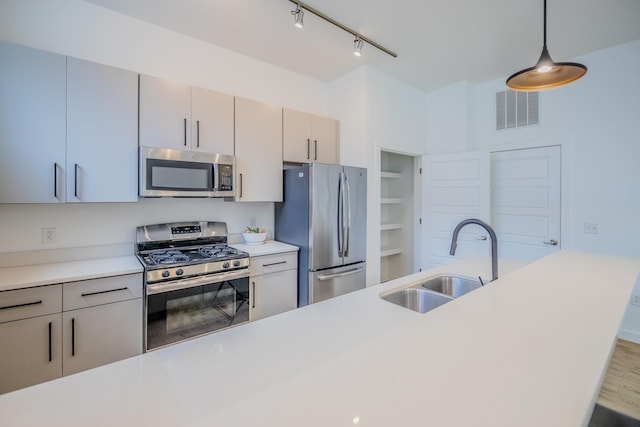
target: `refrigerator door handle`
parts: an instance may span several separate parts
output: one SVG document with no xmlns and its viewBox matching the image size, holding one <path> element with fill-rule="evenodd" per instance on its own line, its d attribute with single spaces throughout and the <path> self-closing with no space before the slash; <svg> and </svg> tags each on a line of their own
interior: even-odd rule
<svg viewBox="0 0 640 427">
<path fill-rule="evenodd" d="M 344 239 L 344 256 L 349 257 L 350 232 L 351 224 L 351 198 L 350 187 L 348 175 L 345 171 L 344 176 L 346 195 L 346 204 L 347 210 L 345 219 L 346 225 L 346 231 Z"/>
<path fill-rule="evenodd" d="M 338 193 L 338 197 L 337 220 L 337 233 L 338 253 L 339 257 L 343 257 L 343 244 L 342 240 L 343 236 L 342 232 L 343 230 L 342 224 L 343 208 L 343 198 L 342 173 L 339 174 Z"/>
<path fill-rule="evenodd" d="M 365 268 L 358 268 L 350 270 L 344 272 L 326 275 L 321 275 L 317 276 L 318 281 L 323 281 L 330 280 L 336 278 L 352 275 L 360 272 L 365 270 Z"/>
</svg>

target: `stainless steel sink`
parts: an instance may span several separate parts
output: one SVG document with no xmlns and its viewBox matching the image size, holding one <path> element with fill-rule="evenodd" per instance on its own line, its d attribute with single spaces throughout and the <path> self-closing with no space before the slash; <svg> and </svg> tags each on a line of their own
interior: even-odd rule
<svg viewBox="0 0 640 427">
<path fill-rule="evenodd" d="M 442 274 L 443 275 L 434 276 L 419 284 L 392 290 L 380 294 L 380 298 L 387 301 L 420 313 L 425 313 L 436 308 L 481 286 L 481 282 L 465 276 Z"/>
<path fill-rule="evenodd" d="M 380 295 L 381 298 L 385 300 L 420 313 L 424 313 L 434 309 L 454 299 L 453 298 L 445 295 L 429 291 L 418 285 L 412 287 L 389 291 Z"/>
<path fill-rule="evenodd" d="M 482 286 L 479 281 L 466 276 L 452 275 L 440 275 L 429 279 L 421 284 L 422 287 L 429 290 L 447 295 L 454 298 L 457 298 Z"/>
</svg>

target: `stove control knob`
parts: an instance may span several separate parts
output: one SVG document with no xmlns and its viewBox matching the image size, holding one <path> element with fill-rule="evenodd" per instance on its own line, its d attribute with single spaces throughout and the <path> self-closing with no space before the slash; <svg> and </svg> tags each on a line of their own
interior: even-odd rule
<svg viewBox="0 0 640 427">
<path fill-rule="evenodd" d="M 229 268 L 230 266 L 229 262 L 224 262 L 222 266 L 224 268 Z"/>
<path fill-rule="evenodd" d="M 240 266 L 240 262 L 239 260 L 235 260 L 234 262 L 233 260 L 233 265 L 234 267 L 238 267 Z"/>
<path fill-rule="evenodd" d="M 182 268 L 178 268 L 176 271 L 176 275 L 180 276 L 183 275 L 184 272 Z"/>
<path fill-rule="evenodd" d="M 166 270 L 164 270 L 161 275 L 162 275 L 163 278 L 166 278 L 170 276 L 170 272 Z"/>
</svg>

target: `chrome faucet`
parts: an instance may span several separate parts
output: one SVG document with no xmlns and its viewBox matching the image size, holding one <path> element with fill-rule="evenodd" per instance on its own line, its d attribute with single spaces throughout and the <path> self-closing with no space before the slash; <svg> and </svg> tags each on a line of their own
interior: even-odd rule
<svg viewBox="0 0 640 427">
<path fill-rule="evenodd" d="M 491 247 L 492 281 L 498 279 L 498 268 L 497 245 L 497 237 L 495 232 L 491 226 L 478 219 L 466 219 L 461 222 L 455 227 L 452 238 L 450 250 L 449 254 L 452 256 L 455 255 L 457 244 L 458 234 L 463 227 L 469 224 L 475 224 L 481 226 L 489 233 L 491 240 Z"/>
</svg>

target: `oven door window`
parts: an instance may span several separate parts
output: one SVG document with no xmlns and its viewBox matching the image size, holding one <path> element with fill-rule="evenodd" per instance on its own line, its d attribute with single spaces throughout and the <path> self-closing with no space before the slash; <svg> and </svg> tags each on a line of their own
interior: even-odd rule
<svg viewBox="0 0 640 427">
<path fill-rule="evenodd" d="M 249 321 L 249 278 L 241 278 L 190 288 L 151 295 L 147 299 L 147 346 L 148 350 L 187 339 Z"/>
<path fill-rule="evenodd" d="M 147 159 L 147 174 L 146 178 L 147 190 L 203 191 L 211 191 L 213 187 L 213 168 L 211 164 L 206 163 L 152 159 Z"/>
</svg>

